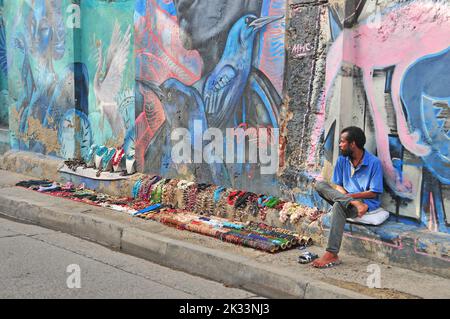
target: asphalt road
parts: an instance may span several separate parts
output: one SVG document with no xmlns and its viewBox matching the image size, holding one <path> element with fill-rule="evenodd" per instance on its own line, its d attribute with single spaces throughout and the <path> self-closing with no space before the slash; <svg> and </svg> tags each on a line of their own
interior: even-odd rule
<svg viewBox="0 0 450 319">
<path fill-rule="evenodd" d="M 120 253 L 90 242 L 69 235 L 33 225 L 19 223 L 0 217 L 0 299 L 17 298 L 51 298 L 62 299 L 73 298 L 102 299 L 106 298 L 153 299 L 187 299 L 220 298 L 253 299 L 259 297 L 252 293 L 238 289 L 226 287 L 222 284 L 160 266 L 151 262 Z"/>
</svg>

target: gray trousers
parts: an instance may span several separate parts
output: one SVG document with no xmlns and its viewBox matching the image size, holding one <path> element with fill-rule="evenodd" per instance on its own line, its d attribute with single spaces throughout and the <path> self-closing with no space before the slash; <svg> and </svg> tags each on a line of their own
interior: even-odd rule
<svg viewBox="0 0 450 319">
<path fill-rule="evenodd" d="M 323 198 L 332 206 L 331 225 L 327 248 L 326 251 L 336 254 L 339 252 L 341 245 L 345 224 L 347 218 L 354 218 L 358 216 L 357 209 L 349 203 L 355 199 L 348 197 L 331 187 L 328 183 L 322 181 L 320 182 L 316 182 L 315 189 L 319 194 Z"/>
</svg>

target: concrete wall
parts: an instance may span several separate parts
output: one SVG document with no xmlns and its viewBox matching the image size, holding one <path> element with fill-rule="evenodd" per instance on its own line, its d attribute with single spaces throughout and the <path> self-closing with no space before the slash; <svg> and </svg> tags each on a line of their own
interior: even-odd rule
<svg viewBox="0 0 450 319">
<path fill-rule="evenodd" d="M 1 52 L 7 51 L 8 100 L 11 147 L 67 158 L 85 154 L 92 143 L 114 146 L 125 145 L 128 154 L 134 150 L 140 171 L 193 180 L 276 195 L 305 204 L 322 207 L 324 203 L 311 188 L 310 180 L 322 173 L 329 180 L 338 154 L 339 131 L 349 125 L 363 126 L 368 138 L 367 149 L 382 159 L 385 177 L 384 207 L 392 213 L 392 218 L 436 232 L 448 233 L 450 216 L 449 135 L 449 61 L 450 5 L 445 1 L 419 0 L 406 1 L 336 0 L 275 0 L 229 1 L 145 0 L 113 1 L 85 0 L 79 5 L 70 1 L 19 0 L 6 2 L 3 13 L 6 36 Z M 239 154 L 231 157 L 232 163 L 217 163 L 220 153 L 204 156 L 203 151 L 208 145 L 223 149 L 235 136 L 226 137 L 227 128 L 242 128 L 241 134 L 254 132 L 248 129 L 264 128 L 269 135 L 265 140 L 256 134 L 246 138 L 258 142 L 255 162 L 247 158 L 238 164 Z M 186 162 L 174 163 L 172 149 L 181 145 L 189 152 Z M 203 133 L 212 128 L 226 138 L 214 144 L 212 139 L 202 140 Z M 275 158 L 262 156 L 272 144 L 281 152 Z M 170 135 L 180 129 L 189 135 L 187 139 L 172 140 Z M 263 168 L 275 163 L 275 170 L 264 173 Z M 251 142 L 242 150 L 249 155 Z M 232 142 L 234 148 L 246 143 Z"/>
</svg>

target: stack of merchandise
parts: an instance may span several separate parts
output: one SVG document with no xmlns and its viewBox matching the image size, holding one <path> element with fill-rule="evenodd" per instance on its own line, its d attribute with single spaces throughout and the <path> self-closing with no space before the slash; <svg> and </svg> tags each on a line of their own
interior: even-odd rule
<svg viewBox="0 0 450 319">
<path fill-rule="evenodd" d="M 232 190 L 208 184 L 200 184 L 172 179 L 164 179 L 158 176 L 147 176 L 138 180 L 133 188 L 132 198 L 124 197 L 120 198 L 98 193 L 94 191 L 86 189 L 83 184 L 77 187 L 69 182 L 64 185 L 46 180 L 42 181 L 27 181 L 18 183 L 17 186 L 21 186 L 54 196 L 61 197 L 126 213 L 132 216 L 156 221 L 177 228 L 213 237 L 224 241 L 273 253 L 291 248 L 297 245 L 312 245 L 311 237 L 305 237 L 285 229 L 272 227 L 265 224 L 252 221 L 241 222 L 251 216 L 264 220 L 268 209 L 274 209 L 288 215 L 306 216 L 315 217 L 310 214 L 311 209 L 305 209 L 302 214 L 297 212 L 302 211 L 302 206 L 286 202 L 271 196 L 259 195 L 249 192 Z M 228 219 L 224 218 L 232 211 L 232 218 Z M 287 212 L 283 207 L 290 208 Z"/>
<path fill-rule="evenodd" d="M 85 170 L 96 169 L 96 177 L 100 177 L 103 172 L 117 173 L 121 176 L 133 175 L 136 171 L 135 166 L 136 166 L 134 154 L 134 151 L 130 151 L 127 155 L 122 147 L 114 148 L 109 148 L 103 145 L 92 144 L 88 154 L 83 158 L 71 159 L 64 161 L 65 166 L 72 172 L 77 172 L 81 173 Z"/>
<path fill-rule="evenodd" d="M 217 217 L 209 217 L 201 216 L 184 211 L 173 209 L 161 209 L 157 205 L 153 205 L 153 210 L 135 214 L 135 216 L 146 219 L 150 219 L 178 229 L 185 230 L 205 235 L 219 239 L 223 241 L 256 249 L 272 253 L 283 250 L 289 249 L 298 245 L 312 245 L 312 239 L 306 236 L 302 237 L 298 234 L 284 229 L 277 228 L 261 223 L 247 222 L 249 223 L 231 222 L 229 220 Z"/>
</svg>

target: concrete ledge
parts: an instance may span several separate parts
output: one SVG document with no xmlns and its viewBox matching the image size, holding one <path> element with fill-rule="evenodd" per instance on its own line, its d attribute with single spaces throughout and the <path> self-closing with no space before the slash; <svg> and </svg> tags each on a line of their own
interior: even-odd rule
<svg viewBox="0 0 450 319">
<path fill-rule="evenodd" d="M 40 154 L 31 152 L 17 151 L 11 150 L 0 156 L 0 169 L 7 170 L 41 179 L 49 179 L 59 181 L 60 177 L 58 172 L 58 168 L 64 160 L 53 157 L 47 156 Z"/>
<path fill-rule="evenodd" d="M 50 204 L 47 197 L 24 189 L 7 187 L 0 190 L 0 211 L 10 217 L 85 238 L 98 243 L 159 264 L 224 283 L 228 285 L 242 288 L 266 297 L 275 298 L 369 298 L 368 296 L 302 276 L 295 276 L 282 270 L 270 268 L 249 259 L 231 254 L 169 238 L 138 229 L 127 224 L 98 217 L 84 205 L 57 198 Z M 78 209 L 70 209 L 75 205 Z"/>
</svg>

